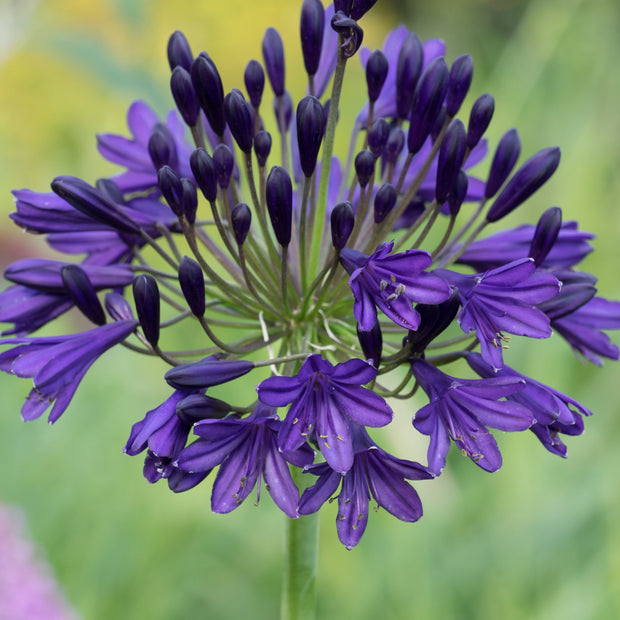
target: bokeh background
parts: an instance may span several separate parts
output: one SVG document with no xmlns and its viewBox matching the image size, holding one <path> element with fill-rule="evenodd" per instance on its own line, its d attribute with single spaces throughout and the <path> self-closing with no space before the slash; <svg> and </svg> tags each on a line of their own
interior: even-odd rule
<svg viewBox="0 0 620 620">
<path fill-rule="evenodd" d="M 384 512 L 372 513 L 362 543 L 349 553 L 336 541 L 334 505 L 322 514 L 318 587 L 319 618 L 606 619 L 620 616 L 620 449 L 620 368 L 610 361 L 601 369 L 580 362 L 559 337 L 543 342 L 511 342 L 510 364 L 578 399 L 596 412 L 582 437 L 568 438 L 569 458 L 565 461 L 547 453 L 530 433 L 500 436 L 505 465 L 490 476 L 453 451 L 444 474 L 432 483 L 418 484 L 426 514 L 418 524 L 402 524 Z M 0 502 L 23 510 L 32 536 L 47 557 L 67 599 L 84 619 L 274 619 L 279 613 L 283 520 L 266 495 L 257 509 L 250 500 L 229 516 L 210 514 L 208 484 L 176 497 L 162 484 L 150 486 L 141 477 L 141 459 L 121 454 L 132 424 L 167 396 L 162 365 L 112 351 L 102 358 L 84 380 L 66 415 L 52 428 L 42 420 L 25 425 L 18 413 L 29 382 L 0 376 Z M 242 71 L 249 57 L 260 58 L 260 44 L 265 28 L 273 24 L 283 34 L 287 54 L 288 86 L 296 99 L 303 90 L 297 28 L 300 2 L 288 0 L 167 1 L 161 0 L 0 0 L 0 207 L 5 224 L 0 227 L 0 256 L 3 266 L 18 258 L 47 252 L 37 238 L 22 234 L 5 216 L 12 210 L 11 188 L 26 187 L 45 192 L 54 175 L 71 174 L 92 181 L 116 170 L 96 155 L 95 132 L 125 132 L 125 112 L 130 100 L 142 97 L 162 113 L 172 106 L 165 53 L 167 38 L 174 29 L 184 30 L 195 52 L 206 49 L 221 69 L 225 88 L 242 87 Z M 518 127 L 525 157 L 548 145 L 561 146 L 562 165 L 547 186 L 511 217 L 510 223 L 534 222 L 547 206 L 561 205 L 565 219 L 579 219 L 582 228 L 597 233 L 596 249 L 582 268 L 598 275 L 600 295 L 620 300 L 619 264 L 620 195 L 620 6 L 616 0 L 436 0 L 432 2 L 381 0 L 363 22 L 366 45 L 379 47 L 388 29 L 403 21 L 424 39 L 439 36 L 448 42 L 448 59 L 470 52 L 476 61 L 472 94 L 493 93 L 497 111 L 488 134 L 492 148 L 505 130 Z M 399 432 L 389 439 L 399 456 L 425 460 L 425 444 L 416 440 L 409 426 L 413 406 L 400 412 Z M 355 59 L 345 87 L 343 119 L 354 116 L 362 98 L 363 75 Z"/>
</svg>

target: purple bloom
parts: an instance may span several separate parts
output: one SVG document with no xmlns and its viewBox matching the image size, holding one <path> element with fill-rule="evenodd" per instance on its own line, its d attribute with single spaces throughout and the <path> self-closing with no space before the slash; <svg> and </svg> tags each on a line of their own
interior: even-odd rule
<svg viewBox="0 0 620 620">
<path fill-rule="evenodd" d="M 480 376 L 484 378 L 505 377 L 516 377 L 525 381 L 525 387 L 521 390 L 507 396 L 507 400 L 520 404 L 529 409 L 535 418 L 535 423 L 529 428 L 538 438 L 546 449 L 559 456 L 565 457 L 567 452 L 566 445 L 559 439 L 558 434 L 578 435 L 582 433 L 584 428 L 582 415 L 588 416 L 593 415 L 591 411 L 572 398 L 506 366 L 496 373 L 484 360 L 480 354 L 470 353 L 467 357 L 467 361 L 473 370 Z"/>
<path fill-rule="evenodd" d="M 548 338 L 551 334 L 550 322 L 546 314 L 534 306 L 554 297 L 560 289 L 560 284 L 554 275 L 537 270 L 533 260 L 528 257 L 481 274 L 467 275 L 441 270 L 441 274 L 458 289 L 462 307 L 458 320 L 463 332 L 475 331 L 480 342 L 482 355 L 494 368 L 499 369 L 503 364 L 503 343 L 506 339 L 502 332 L 538 338 Z"/>
<path fill-rule="evenodd" d="M 34 386 L 21 410 L 23 420 L 32 420 L 38 418 L 53 404 L 48 420 L 53 424 L 65 410 L 73 396 L 81 380 L 92 364 L 107 350 L 126 339 L 134 330 L 138 323 L 134 318 L 127 318 L 79 334 L 63 336 L 20 338 L 0 340 L 0 344 L 18 344 L 14 348 L 0 354 L 0 370 L 22 377 L 33 378 Z M 107 299 L 110 303 L 127 304 L 121 297 L 110 292 Z"/>
<path fill-rule="evenodd" d="M 289 452 L 282 452 L 278 449 L 277 438 L 281 423 L 273 408 L 258 403 L 253 413 L 245 419 L 230 417 L 223 420 L 208 419 L 195 423 L 194 432 L 200 438 L 181 452 L 176 463 L 179 468 L 193 474 L 209 471 L 216 466 L 220 465 L 213 487 L 211 502 L 213 513 L 228 513 L 238 507 L 257 485 L 260 499 L 261 481 L 264 477 L 267 489 L 278 507 L 291 518 L 296 518 L 299 493 L 290 474 L 288 463 L 302 467 L 312 462 L 315 453 L 306 445 Z"/>
<path fill-rule="evenodd" d="M 501 399 L 525 388 L 525 381 L 518 377 L 505 376 L 476 380 L 458 379 L 445 374 L 429 363 L 419 358 L 413 358 L 411 365 L 414 376 L 431 401 L 416 413 L 413 422 L 414 427 L 423 434 L 430 436 L 428 455 L 429 468 L 438 474 L 443 470 L 451 438 L 463 453 L 484 470 L 493 472 L 501 468 L 502 458 L 494 437 L 488 430 L 486 426 L 505 431 L 520 431 L 528 429 L 535 421 L 531 412 L 521 404 Z"/>
<path fill-rule="evenodd" d="M 444 280 L 436 275 L 423 272 L 433 264 L 429 252 L 418 250 L 410 250 L 393 255 L 389 254 L 393 247 L 393 242 L 381 244 L 370 257 L 353 249 L 343 249 L 341 253 L 341 262 L 350 275 L 349 284 L 354 296 L 354 315 L 362 331 L 370 331 L 377 322 L 377 307 L 397 324 L 407 329 L 416 330 L 420 321 L 419 315 L 413 307 L 413 303 L 436 304 L 445 301 L 450 295 L 450 288 Z"/>
<path fill-rule="evenodd" d="M 342 486 L 338 499 L 338 514 L 336 522 L 339 540 L 349 549 L 358 544 L 365 530 L 367 524 L 370 498 L 374 498 L 378 505 L 402 521 L 415 522 L 422 516 L 422 507 L 420 499 L 416 491 L 406 480 L 421 480 L 435 477 L 428 469 L 417 463 L 394 457 L 378 447 L 361 427 L 355 427 L 355 450 L 353 466 L 343 475 L 332 469 L 327 462 L 307 467 L 303 470 L 319 477 L 317 483 L 305 490 L 300 501 L 299 514 L 308 514 L 316 512 L 327 501 L 331 501 L 341 482 Z"/>
<path fill-rule="evenodd" d="M 325 459 L 333 469 L 341 473 L 347 472 L 353 464 L 353 447 L 350 429 L 351 422 L 373 427 L 386 426 L 392 419 L 392 410 L 380 396 L 361 386 L 371 381 L 378 371 L 370 364 L 356 358 L 334 366 L 316 353 L 307 358 L 296 377 L 271 377 L 263 381 L 257 388 L 259 398 L 263 403 L 279 407 L 292 403 L 279 434 L 279 445 L 281 450 L 288 452 L 298 448 L 311 438 L 315 438 Z"/>
</svg>

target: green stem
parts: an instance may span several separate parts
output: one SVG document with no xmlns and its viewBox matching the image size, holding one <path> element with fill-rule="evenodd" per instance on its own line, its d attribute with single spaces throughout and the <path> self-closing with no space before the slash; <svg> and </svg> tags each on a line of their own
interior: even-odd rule
<svg viewBox="0 0 620 620">
<path fill-rule="evenodd" d="M 285 533 L 285 556 L 281 610 L 281 620 L 314 620 L 316 616 L 316 581 L 318 550 L 318 514 L 303 515 L 296 519 L 287 518 Z M 296 467 L 293 472 L 293 479 L 297 482 L 302 473 Z"/>
</svg>

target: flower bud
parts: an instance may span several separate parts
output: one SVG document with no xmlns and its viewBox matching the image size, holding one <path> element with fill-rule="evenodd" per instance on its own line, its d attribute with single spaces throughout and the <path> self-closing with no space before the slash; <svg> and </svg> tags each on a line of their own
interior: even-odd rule
<svg viewBox="0 0 620 620">
<path fill-rule="evenodd" d="M 203 272 L 199 264 L 192 258 L 184 256 L 179 265 L 178 277 L 182 292 L 187 303 L 193 314 L 198 317 L 202 317 L 205 312 L 205 285 Z"/>
<path fill-rule="evenodd" d="M 417 153 L 424 143 L 430 132 L 436 117 L 440 110 L 447 90 L 449 75 L 447 66 L 443 58 L 439 57 L 432 61 L 421 76 L 415 91 L 408 136 L 408 149 L 410 153 Z"/>
<path fill-rule="evenodd" d="M 446 95 L 446 108 L 448 116 L 452 117 L 456 115 L 460 108 L 472 82 L 473 74 L 473 60 L 471 56 L 467 54 L 455 59 L 451 67 L 447 94 Z"/>
<path fill-rule="evenodd" d="M 382 351 L 382 333 L 378 320 L 370 331 L 361 331 L 358 323 L 357 328 L 357 334 L 359 343 L 363 353 L 364 359 L 372 361 L 374 367 L 378 368 L 380 363 Z"/>
<path fill-rule="evenodd" d="M 397 118 L 404 119 L 408 117 L 412 107 L 416 86 L 422 72 L 424 51 L 421 42 L 415 33 L 409 32 L 404 40 L 399 53 L 396 71 L 396 114 Z"/>
<path fill-rule="evenodd" d="M 354 161 L 354 165 L 358 181 L 361 188 L 365 188 L 371 179 L 374 172 L 375 162 L 375 158 L 369 150 L 364 149 L 357 154 Z"/>
<path fill-rule="evenodd" d="M 199 110 L 198 100 L 191 79 L 190 73 L 183 67 L 177 65 L 172 72 L 170 82 L 171 91 L 177 107 L 186 124 L 191 127 L 195 126 L 197 121 Z"/>
<path fill-rule="evenodd" d="M 217 194 L 217 186 L 216 167 L 212 158 L 204 148 L 200 147 L 191 153 L 190 158 L 190 166 L 196 182 L 207 201 L 212 202 L 216 200 Z"/>
<path fill-rule="evenodd" d="M 231 410 L 230 405 L 224 401 L 201 394 L 196 393 L 185 397 L 176 404 L 176 414 L 181 421 L 189 425 L 205 419 L 220 419 L 225 417 Z"/>
<path fill-rule="evenodd" d="M 205 52 L 201 52 L 192 63 L 190 73 L 195 92 L 199 103 L 204 112 L 211 127 L 218 137 L 222 138 L 226 125 L 224 114 L 224 91 L 220 75 L 213 61 Z"/>
<path fill-rule="evenodd" d="M 397 161 L 398 157 L 404 148 L 405 138 L 403 130 L 399 126 L 394 126 L 390 129 L 390 133 L 385 147 L 383 156 L 386 162 L 386 163 L 393 164 Z"/>
<path fill-rule="evenodd" d="M 374 203 L 374 221 L 378 224 L 382 222 L 395 205 L 397 200 L 397 193 L 395 188 L 392 184 L 386 183 L 380 187 L 375 196 Z"/>
<path fill-rule="evenodd" d="M 182 191 L 183 189 L 181 205 L 183 214 L 185 218 L 190 224 L 194 224 L 196 218 L 196 214 L 198 202 L 196 188 L 190 179 L 184 177 L 185 178 L 181 178 Z"/>
<path fill-rule="evenodd" d="M 95 187 L 105 197 L 116 203 L 123 204 L 124 202 L 124 197 L 122 192 L 118 185 L 111 179 L 107 178 L 101 178 L 96 181 Z"/>
<path fill-rule="evenodd" d="M 105 313 L 90 279 L 82 267 L 78 265 L 65 265 L 60 270 L 62 281 L 69 295 L 78 309 L 92 322 L 100 326 L 106 323 Z"/>
<path fill-rule="evenodd" d="M 254 140 L 254 148 L 258 162 L 260 167 L 264 167 L 271 151 L 272 141 L 271 134 L 267 131 L 261 130 L 256 133 Z"/>
<path fill-rule="evenodd" d="M 154 278 L 147 274 L 140 274 L 134 278 L 133 285 L 133 295 L 139 322 L 142 328 L 145 338 L 149 344 L 156 348 L 159 338 L 160 322 L 160 301 L 158 287 Z"/>
<path fill-rule="evenodd" d="M 170 36 L 167 47 L 167 54 L 170 67 L 172 71 L 178 66 L 182 67 L 189 72 L 194 58 L 187 40 L 184 34 L 180 31 L 176 31 Z"/>
<path fill-rule="evenodd" d="M 354 226 L 355 216 L 350 202 L 346 201 L 338 204 L 333 208 L 330 218 L 331 226 L 332 243 L 337 252 L 346 246 Z"/>
<path fill-rule="evenodd" d="M 285 61 L 283 45 L 280 35 L 276 29 L 269 27 L 265 32 L 262 43 L 262 50 L 265 68 L 274 94 L 278 97 L 284 95 L 285 71 Z"/>
<path fill-rule="evenodd" d="M 120 294 L 113 292 L 109 292 L 105 294 L 104 302 L 105 308 L 110 316 L 116 321 L 132 320 L 135 321 L 131 307 L 125 298 Z"/>
<path fill-rule="evenodd" d="M 452 190 L 448 195 L 448 202 L 450 213 L 453 216 L 457 215 L 463 202 L 467 194 L 468 184 L 468 178 L 466 173 L 462 170 L 459 170 L 457 177 L 456 182 Z"/>
<path fill-rule="evenodd" d="M 251 212 L 247 204 L 243 203 L 239 203 L 231 210 L 231 224 L 236 242 L 240 247 L 245 241 L 251 225 Z"/>
<path fill-rule="evenodd" d="M 286 247 L 290 243 L 292 222 L 292 184 L 289 176 L 285 169 L 279 166 L 274 166 L 271 170 L 267 178 L 266 185 L 266 201 L 272 225 L 277 241 L 281 246 Z"/>
<path fill-rule="evenodd" d="M 498 145 L 492 162 L 488 179 L 486 183 L 484 196 L 488 199 L 494 196 L 509 176 L 520 154 L 521 145 L 518 133 L 516 129 L 511 129 L 503 135 Z"/>
<path fill-rule="evenodd" d="M 530 246 L 529 255 L 534 261 L 537 267 L 542 264 L 555 243 L 561 228 L 562 222 L 562 210 L 558 207 L 551 207 L 542 214 L 537 224 Z"/>
<path fill-rule="evenodd" d="M 234 154 L 228 146 L 224 144 L 220 144 L 214 149 L 212 157 L 215 167 L 217 182 L 221 188 L 226 189 L 229 187 L 231 177 L 233 172 L 235 160 L 234 159 Z"/>
<path fill-rule="evenodd" d="M 447 301 L 437 304 L 417 304 L 415 309 L 420 315 L 420 323 L 418 330 L 409 332 L 407 340 L 411 348 L 412 354 L 420 354 L 424 352 L 427 346 L 449 326 L 455 318 L 460 306 L 458 293 L 455 289 L 451 289 L 451 294 Z"/>
<path fill-rule="evenodd" d="M 363 31 L 354 19 L 348 18 L 346 12 L 336 10 L 330 21 L 331 28 L 344 40 L 340 47 L 342 53 L 345 58 L 349 58 L 354 55 L 362 44 L 363 36 Z"/>
<path fill-rule="evenodd" d="M 434 121 L 431 126 L 430 133 L 430 138 L 433 143 L 439 136 L 447 118 L 447 112 L 446 105 L 442 104 L 436 116 Z"/>
<path fill-rule="evenodd" d="M 57 195 L 73 207 L 92 219 L 123 232 L 139 234 L 140 230 L 139 224 L 123 212 L 119 207 L 100 192 L 79 178 L 68 176 L 59 176 L 52 181 L 51 188 Z"/>
<path fill-rule="evenodd" d="M 472 107 L 468 126 L 467 141 L 467 147 L 471 150 L 477 145 L 490 123 L 494 112 L 494 98 L 489 94 L 483 94 L 475 101 Z"/>
<path fill-rule="evenodd" d="M 540 151 L 523 164 L 508 182 L 491 207 L 486 217 L 488 222 L 495 222 L 507 215 L 526 200 L 549 179 L 558 167 L 560 159 L 560 149 L 556 147 L 550 147 Z"/>
<path fill-rule="evenodd" d="M 302 99 L 297 108 L 296 120 L 297 124 L 297 136 L 301 167 L 305 177 L 311 177 L 314 171 L 323 136 L 325 123 L 323 107 L 318 99 L 312 96 L 307 96 Z"/>
<path fill-rule="evenodd" d="M 169 129 L 161 123 L 157 123 L 154 127 L 150 136 L 147 147 L 152 163 L 156 170 L 165 165 L 174 166 L 177 159 L 176 148 L 173 137 Z"/>
<path fill-rule="evenodd" d="M 244 75 L 244 81 L 250 102 L 254 108 L 258 108 L 261 102 L 265 83 L 265 77 L 263 68 L 259 61 L 252 59 L 247 64 Z"/>
<path fill-rule="evenodd" d="M 334 0 L 334 12 L 342 11 L 346 16 L 350 16 L 352 6 L 354 0 Z"/>
<path fill-rule="evenodd" d="M 224 102 L 225 117 L 232 135 L 242 152 L 246 154 L 251 153 L 252 148 L 253 126 L 253 120 L 251 110 L 244 98 L 242 93 L 238 89 L 234 89 L 226 95 Z"/>
<path fill-rule="evenodd" d="M 163 197 L 175 215 L 179 217 L 183 215 L 183 186 L 180 179 L 173 169 L 169 165 L 164 165 L 158 171 L 158 184 Z"/>
<path fill-rule="evenodd" d="M 465 153 L 466 147 L 466 133 L 464 125 L 459 119 L 455 119 L 449 125 L 439 151 L 437 170 L 435 196 L 438 203 L 443 204 L 454 190 Z"/>
<path fill-rule="evenodd" d="M 215 356 L 210 356 L 198 362 L 178 366 L 168 371 L 165 375 L 166 382 L 176 389 L 184 390 L 209 387 L 217 385 L 233 380 L 246 374 L 252 370 L 254 366 L 253 362 L 242 360 L 221 360 Z"/>
<path fill-rule="evenodd" d="M 306 71 L 309 76 L 314 76 L 318 70 L 322 47 L 324 28 L 324 8 L 320 0 L 304 0 L 301 11 L 300 28 L 301 45 Z"/>
<path fill-rule="evenodd" d="M 372 123 L 368 131 L 368 147 L 375 159 L 379 158 L 382 154 L 390 134 L 390 128 L 388 122 L 383 118 L 376 118 Z"/>
<path fill-rule="evenodd" d="M 374 102 L 378 99 L 387 77 L 389 67 L 387 58 L 381 50 L 375 50 L 369 55 L 366 66 L 366 79 L 368 91 L 368 97 L 370 102 Z"/>
</svg>

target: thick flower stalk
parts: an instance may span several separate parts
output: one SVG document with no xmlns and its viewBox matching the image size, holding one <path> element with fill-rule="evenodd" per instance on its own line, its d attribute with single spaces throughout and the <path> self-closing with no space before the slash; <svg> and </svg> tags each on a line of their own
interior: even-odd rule
<svg viewBox="0 0 620 620">
<path fill-rule="evenodd" d="M 42 235 L 64 258 L 20 260 L 4 272 L 11 284 L 0 296 L 0 320 L 7 323 L 0 369 L 34 381 L 21 415 L 34 420 L 51 406 L 50 423 L 65 413 L 79 384 L 98 357 L 117 344 L 129 354 L 160 357 L 163 370 L 150 381 L 167 381 L 172 395 L 136 414 L 124 452 L 145 457 L 144 474 L 149 483 L 164 479 L 174 492 L 187 491 L 213 476 L 212 510 L 227 514 L 264 487 L 291 523 L 337 497 L 337 536 L 348 549 L 359 543 L 367 524 L 370 499 L 399 519 L 413 523 L 422 516 L 422 504 L 413 483 L 440 475 L 452 444 L 484 471 L 496 471 L 503 461 L 494 434 L 531 430 L 549 452 L 565 457 L 567 448 L 557 435 L 579 435 L 590 411 L 566 395 L 513 369 L 509 337 L 546 339 L 555 331 L 581 356 L 597 364 L 620 355 L 603 330 L 620 329 L 620 303 L 596 296 L 596 277 L 576 269 L 592 248 L 592 235 L 563 220 L 558 206 L 543 212 L 535 223 L 502 230 L 500 220 L 526 202 L 534 213 L 536 191 L 553 176 L 561 158 L 558 147 L 546 148 L 518 163 L 523 148 L 516 129 L 508 129 L 495 148 L 486 179 L 474 173 L 489 149 L 484 135 L 496 106 L 491 94 L 474 95 L 472 107 L 461 109 L 473 82 L 473 60 L 464 54 L 448 65 L 442 40 L 422 41 L 402 24 L 389 34 L 381 51 L 363 48 L 362 17 L 376 2 L 355 0 L 324 7 L 320 0 L 303 0 L 299 25 L 302 57 L 288 56 L 278 31 L 267 28 L 259 54 L 234 84 L 224 84 L 217 68 L 217 50 L 193 52 L 182 32 L 172 33 L 167 49 L 173 110 L 161 120 L 145 102 L 132 102 L 127 115 L 130 136 L 98 134 L 100 155 L 123 168 L 119 174 L 93 182 L 62 175 L 51 182 L 52 192 L 16 190 L 13 222 L 28 232 Z M 394 455 L 374 442 L 372 429 L 391 426 L 394 398 L 410 401 L 411 432 L 430 436 L 426 465 Z M 61 336 L 32 335 L 74 307 L 94 325 L 89 331 Z M 361 93 L 347 88 L 346 73 L 356 69 L 364 73 L 367 86 Z M 286 77 L 293 72 L 308 75 L 305 90 L 290 93 Z M 458 377 L 443 366 L 466 359 L 475 374 Z M 335 134 L 349 134 L 349 153 L 335 154 Z M 174 346 L 178 326 L 196 347 L 179 350 Z M 286 605 L 302 591 L 305 586 L 294 579 L 286 587 Z M 419 386 L 428 397 L 428 405 L 411 398 Z M 299 610 L 312 604 L 300 598 Z"/>
</svg>

